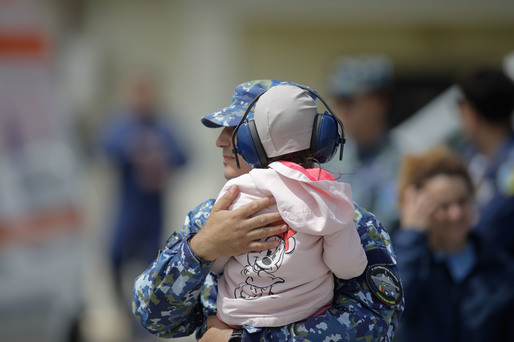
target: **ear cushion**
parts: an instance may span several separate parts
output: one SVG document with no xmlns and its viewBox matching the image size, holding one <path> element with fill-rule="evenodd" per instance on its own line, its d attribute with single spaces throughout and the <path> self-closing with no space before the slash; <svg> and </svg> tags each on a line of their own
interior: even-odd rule
<svg viewBox="0 0 514 342">
<path fill-rule="evenodd" d="M 254 168 L 262 168 L 268 165 L 268 159 L 259 137 L 254 120 L 252 119 L 241 124 L 237 133 L 237 140 L 236 145 L 237 151 L 250 167 Z"/>
<path fill-rule="evenodd" d="M 315 156 L 319 163 L 324 163 L 330 160 L 334 155 L 341 140 L 338 130 L 338 123 L 334 117 L 326 112 L 322 114 L 317 114 L 314 121 L 312 137 L 311 138 L 311 153 Z"/>
</svg>

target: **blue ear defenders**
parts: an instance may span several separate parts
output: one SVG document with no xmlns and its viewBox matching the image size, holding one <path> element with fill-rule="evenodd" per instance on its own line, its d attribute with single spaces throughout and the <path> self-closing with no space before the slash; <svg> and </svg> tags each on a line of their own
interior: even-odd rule
<svg viewBox="0 0 514 342">
<path fill-rule="evenodd" d="M 342 160 L 343 154 L 343 146 L 345 142 L 344 126 L 340 120 L 332 111 L 324 100 L 310 89 L 296 84 L 294 85 L 308 91 L 311 95 L 319 99 L 324 105 L 328 111 L 315 116 L 312 134 L 311 138 L 310 151 L 319 163 L 324 163 L 330 160 L 334 155 L 339 145 L 341 145 L 339 159 Z M 241 120 L 235 129 L 232 135 L 232 144 L 236 162 L 238 168 L 240 168 L 238 155 L 239 153 L 251 168 L 264 168 L 269 164 L 269 160 L 263 147 L 258 134 L 255 123 L 253 119 L 247 120 L 246 119 L 250 111 L 257 101 L 266 91 L 260 94 L 251 102 Z M 338 127 L 341 127 L 341 136 L 339 133 Z"/>
</svg>

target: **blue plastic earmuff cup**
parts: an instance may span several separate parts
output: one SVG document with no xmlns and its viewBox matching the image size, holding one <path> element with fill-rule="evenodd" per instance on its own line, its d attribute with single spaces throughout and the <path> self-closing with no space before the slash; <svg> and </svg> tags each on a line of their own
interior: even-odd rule
<svg viewBox="0 0 514 342">
<path fill-rule="evenodd" d="M 247 122 L 244 122 L 239 128 L 237 134 L 237 138 L 236 145 L 238 153 L 246 162 L 250 167 L 255 168 L 262 168 L 258 153 L 251 134 L 250 129 Z"/>
<path fill-rule="evenodd" d="M 315 146 L 311 146 L 314 155 L 319 163 L 324 163 L 329 161 L 334 155 L 340 143 L 341 139 L 338 129 L 338 124 L 335 118 L 326 112 L 317 116 L 317 126 L 313 131 L 315 143 Z"/>
</svg>

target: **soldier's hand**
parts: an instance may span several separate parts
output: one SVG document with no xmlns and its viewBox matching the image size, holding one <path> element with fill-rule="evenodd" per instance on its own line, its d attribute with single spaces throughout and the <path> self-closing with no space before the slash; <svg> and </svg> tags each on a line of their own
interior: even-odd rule
<svg viewBox="0 0 514 342">
<path fill-rule="evenodd" d="M 274 198 L 264 198 L 256 200 L 235 210 L 227 210 L 239 192 L 236 186 L 233 186 L 214 204 L 205 226 L 191 239 L 190 245 L 194 253 L 199 257 L 205 260 L 210 261 L 214 260 L 221 256 L 231 256 L 238 255 L 250 252 L 271 249 L 277 247 L 279 243 L 277 240 L 267 241 L 259 241 L 268 237 L 281 234 L 287 230 L 287 226 L 283 224 L 276 226 L 268 226 L 269 224 L 282 220 L 278 212 L 268 213 L 252 217 L 256 213 L 265 208 L 275 204 Z"/>
</svg>

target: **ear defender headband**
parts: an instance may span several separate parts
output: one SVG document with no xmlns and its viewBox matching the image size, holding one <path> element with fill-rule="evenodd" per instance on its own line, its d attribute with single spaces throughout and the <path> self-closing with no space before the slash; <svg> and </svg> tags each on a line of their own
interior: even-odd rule
<svg viewBox="0 0 514 342">
<path fill-rule="evenodd" d="M 308 88 L 298 85 L 294 85 L 307 91 L 313 96 L 321 101 L 328 111 L 315 116 L 310 145 L 310 151 L 319 163 L 324 163 L 330 160 L 334 155 L 340 144 L 339 160 L 342 160 L 343 154 L 343 146 L 346 140 L 345 138 L 344 127 L 341 121 L 333 112 L 323 98 Z M 259 137 L 255 123 L 253 119 L 245 121 L 250 111 L 258 100 L 267 90 L 260 94 L 252 101 L 232 134 L 232 145 L 237 167 L 240 168 L 238 155 L 239 153 L 251 168 L 264 168 L 269 164 L 269 160 Z M 339 133 L 339 127 L 341 127 L 341 136 Z"/>
</svg>

